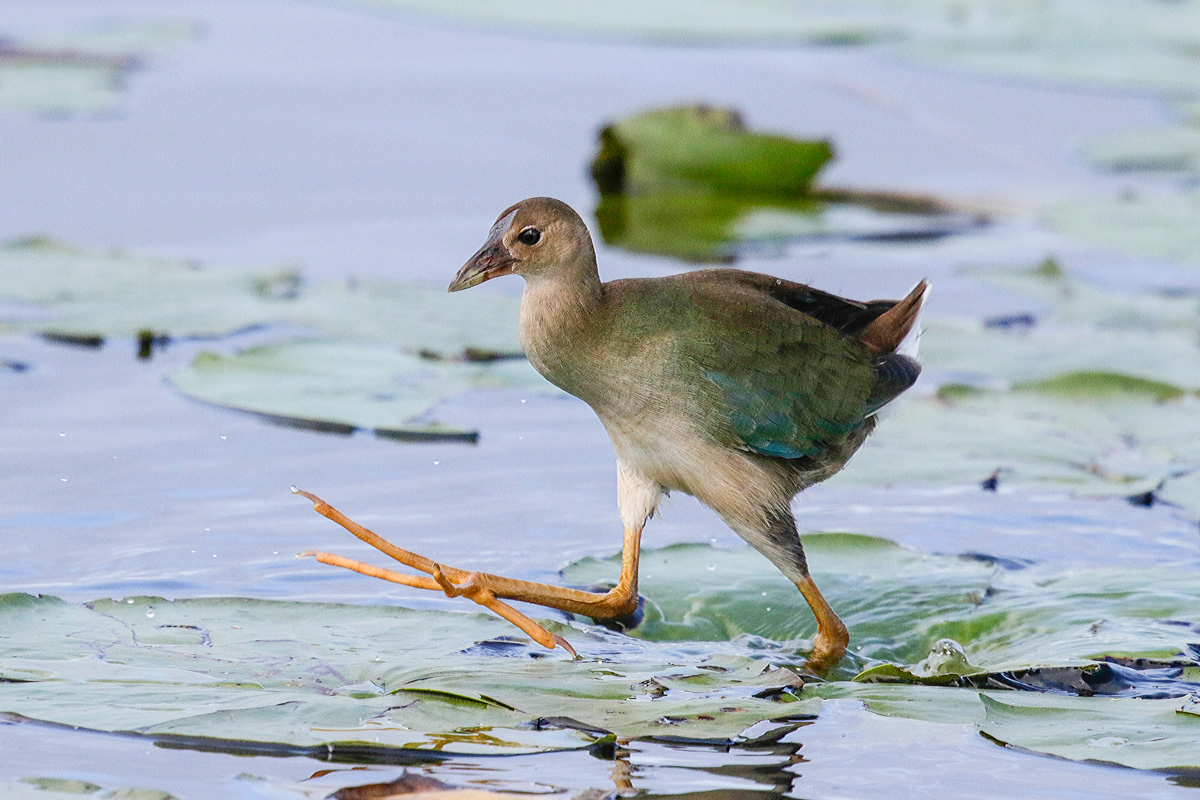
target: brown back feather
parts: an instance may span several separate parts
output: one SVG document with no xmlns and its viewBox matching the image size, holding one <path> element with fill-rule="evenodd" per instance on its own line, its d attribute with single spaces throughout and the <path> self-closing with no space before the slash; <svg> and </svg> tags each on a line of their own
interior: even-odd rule
<svg viewBox="0 0 1200 800">
<path fill-rule="evenodd" d="M 929 285 L 926 280 L 921 280 L 908 295 L 872 321 L 859 335 L 859 340 L 871 351 L 877 353 L 891 353 L 895 351 L 910 331 L 922 307 Z"/>
</svg>

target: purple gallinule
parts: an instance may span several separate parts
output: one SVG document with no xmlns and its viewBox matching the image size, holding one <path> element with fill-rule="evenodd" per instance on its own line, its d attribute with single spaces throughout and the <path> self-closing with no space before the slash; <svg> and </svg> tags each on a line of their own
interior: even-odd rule
<svg viewBox="0 0 1200 800">
<path fill-rule="evenodd" d="M 447 567 L 389 544 L 306 492 L 318 511 L 401 563 L 432 577 L 410 576 L 325 553 L 309 553 L 321 561 L 403 584 L 469 598 L 511 621 L 545 647 L 571 646 L 504 602 L 516 599 L 602 620 L 628 615 L 636 609 L 641 530 L 667 492 L 675 489 L 695 496 L 773 563 L 797 586 L 814 613 L 818 625 L 807 667 L 822 674 L 843 658 L 848 632 L 812 580 L 789 503 L 798 492 L 838 472 L 874 428 L 877 411 L 914 383 L 921 369 L 914 359 L 897 351 L 913 327 L 929 287 L 923 280 L 902 300 L 851 301 L 786 280 L 730 269 L 703 270 L 662 278 L 600 281 L 591 237 L 583 221 L 566 203 L 535 197 L 506 209 L 492 228 L 485 244 L 459 271 L 448 290 L 459 291 L 499 276 L 517 274 L 526 280 L 520 311 L 520 336 L 527 357 L 545 378 L 591 405 L 605 427 L 616 452 L 618 500 L 625 533 L 620 579 L 610 592 L 594 593 Z"/>
</svg>

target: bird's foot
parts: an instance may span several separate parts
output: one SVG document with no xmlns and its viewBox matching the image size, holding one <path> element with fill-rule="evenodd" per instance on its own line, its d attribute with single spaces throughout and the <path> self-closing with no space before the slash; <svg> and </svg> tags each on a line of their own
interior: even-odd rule
<svg viewBox="0 0 1200 800">
<path fill-rule="evenodd" d="M 442 592 L 449 597 L 464 597 L 492 611 L 515 625 L 540 644 L 549 649 L 561 646 L 574 657 L 578 657 L 573 647 L 559 635 L 553 634 L 503 600 L 517 600 L 595 618 L 618 617 L 636 611 L 638 599 L 636 588 L 637 555 L 640 545 L 640 529 L 627 529 L 621 580 L 616 588 L 606 593 L 594 593 L 449 567 L 398 547 L 350 519 L 315 495 L 292 487 L 294 492 L 312 501 L 316 511 L 341 526 L 361 540 L 404 565 L 427 575 L 408 575 L 328 553 L 311 551 L 301 555 L 312 556 L 321 562 L 392 582 L 423 589 Z"/>
<path fill-rule="evenodd" d="M 838 664 L 845 654 L 849 640 L 847 628 L 834 612 L 818 589 L 810 576 L 806 575 L 796 584 L 814 614 L 817 624 L 817 633 L 813 640 L 812 651 L 804 667 L 816 676 L 823 676 L 831 669 Z"/>
</svg>

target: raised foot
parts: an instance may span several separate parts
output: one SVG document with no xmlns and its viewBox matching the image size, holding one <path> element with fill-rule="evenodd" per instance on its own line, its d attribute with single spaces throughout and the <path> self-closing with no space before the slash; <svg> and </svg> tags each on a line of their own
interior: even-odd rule
<svg viewBox="0 0 1200 800">
<path fill-rule="evenodd" d="M 550 632 L 502 600 L 517 600 L 593 617 L 614 617 L 629 613 L 637 607 L 636 578 L 640 530 L 627 530 L 620 583 L 610 592 L 598 594 L 448 567 L 398 547 L 350 519 L 315 495 L 292 487 L 292 491 L 312 501 L 316 511 L 341 526 L 361 540 L 404 565 L 432 577 L 408 575 L 324 552 L 305 552 L 321 562 L 392 582 L 423 589 L 442 592 L 449 597 L 464 597 L 487 608 L 515 625 L 540 644 L 549 649 L 560 646 L 577 659 L 576 651 L 565 639 Z"/>
</svg>

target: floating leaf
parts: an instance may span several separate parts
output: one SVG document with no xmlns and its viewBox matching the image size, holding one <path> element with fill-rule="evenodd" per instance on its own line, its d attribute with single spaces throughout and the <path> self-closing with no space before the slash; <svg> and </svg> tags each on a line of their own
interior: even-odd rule
<svg viewBox="0 0 1200 800">
<path fill-rule="evenodd" d="M 1002 467 L 1005 482 L 1070 490 L 1093 496 L 1126 496 L 1162 485 L 1166 488 L 1200 468 L 1200 406 L 1193 395 L 1174 402 L 1156 402 L 1161 394 L 1174 395 L 1177 388 L 1127 376 L 1086 374 L 1070 374 L 1028 385 L 1025 391 L 953 390 L 907 401 L 894 417 L 881 426 L 849 467 L 834 480 L 876 483 L 974 483 Z M 1180 498 L 1185 506 L 1200 511 L 1200 499 Z M 1086 396 L 1079 392 L 1100 387 L 1104 389 Z M 1131 386 L 1136 390 L 1126 393 L 1121 389 Z M 1062 387 L 1075 390 L 1064 395 Z"/>
<path fill-rule="evenodd" d="M 1087 241 L 1097 242 L 1144 256 L 1195 264 L 1200 263 L 1200 227 L 1195 223 L 1200 217 L 1200 191 L 1193 188 L 1172 195 L 1156 196 L 1131 195 L 1119 198 L 1076 201 L 1049 209 L 1045 215 L 1047 221 L 1067 233 Z"/>
<path fill-rule="evenodd" d="M 5 276 L 0 298 L 34 305 L 38 313 L 18 314 L 9 309 L 10 326 L 62 336 L 135 336 L 145 331 L 177 337 L 215 337 L 254 327 L 275 324 L 301 325 L 336 336 L 391 344 L 415 353 L 423 349 L 448 358 L 470 349 L 512 354 L 521 352 L 517 331 L 518 299 L 483 292 L 448 295 L 444 288 L 373 281 L 307 285 L 294 267 L 254 272 L 206 268 L 192 262 L 119 253 L 88 252 L 37 238 L 0 247 L 0 268 Z"/>
<path fill-rule="evenodd" d="M 39 116 L 64 116 L 105 112 L 116 106 L 128 74 L 140 65 L 142 56 L 196 36 L 198 27 L 193 23 L 176 21 L 99 25 L 74 35 L 35 42 L 0 42 L 0 105 Z"/>
<path fill-rule="evenodd" d="M 631 251 L 671 256 L 697 262 L 728 262 L 749 251 L 777 250 L 797 239 L 909 239 L 941 237 L 976 223 L 972 218 L 952 214 L 921 199 L 843 192 L 819 195 L 810 188 L 817 173 L 833 156 L 832 146 L 824 140 L 807 141 L 747 131 L 736 111 L 699 106 L 653 110 L 609 124 L 600 132 L 600 149 L 592 163 L 592 176 L 602 195 L 595 216 L 605 242 Z"/>
<path fill-rule="evenodd" d="M 930 239 L 958 233 L 976 224 L 971 217 L 942 213 L 928 213 L 917 209 L 892 211 L 873 208 L 870 202 L 854 204 L 848 200 L 831 201 L 822 195 L 791 198 L 782 197 L 742 196 L 700 188 L 682 189 L 677 188 L 602 194 L 595 212 L 599 233 L 606 243 L 633 252 L 670 256 L 692 262 L 727 263 L 743 255 L 782 252 L 788 244 L 801 240 L 877 241 Z"/>
<path fill-rule="evenodd" d="M 712 191 L 744 195 L 795 197 L 804 195 L 818 171 L 834 156 L 829 141 L 803 141 L 781 136 L 748 131 L 737 111 L 701 106 L 687 106 L 645 112 L 608 125 L 600 132 L 600 149 L 592 163 L 592 175 L 602 192 L 637 192 L 655 188 L 704 187 Z"/>
<path fill-rule="evenodd" d="M 891 27 L 875 15 L 864 13 L 848 14 L 797 7 L 781 0 L 722 1 L 699 3 L 677 0 L 650 4 L 621 0 L 600 8 L 583 0 L 540 0 L 505 6 L 482 5 L 464 0 L 437 3 L 432 0 L 352 0 L 353 4 L 440 17 L 459 23 L 506 27 L 520 31 L 541 30 L 577 35 L 613 37 L 630 40 L 667 43 L 732 44 L 742 42 L 781 43 L 807 43 L 845 45 L 874 41 L 891 34 Z"/>
<path fill-rule="evenodd" d="M 325 429 L 367 429 L 392 438 L 415 437 L 462 437 L 466 432 L 421 419 L 445 398 L 474 388 L 521 387 L 539 391 L 554 391 L 525 359 L 487 363 L 454 362 L 421 357 L 392 348 L 345 341 L 316 340 L 257 347 L 229 356 L 203 352 L 189 367 L 171 373 L 170 382 L 180 391 L 199 400 L 235 409 L 256 413 L 278 421 Z"/>
<path fill-rule="evenodd" d="M 1174 126 L 1124 131 L 1094 142 L 1087 148 L 1085 155 L 1094 162 L 1108 169 L 1116 171 L 1141 171 L 1200 172 L 1200 127 Z"/>
<path fill-rule="evenodd" d="M 1180 699 L 1076 698 L 1053 695 L 1021 694 L 1006 695 L 985 694 L 980 697 L 986 714 L 979 728 L 989 737 L 1009 745 L 1077 760 L 1105 761 L 1142 769 L 1179 769 L 1200 767 L 1200 719 L 1179 712 L 1182 706 Z"/>
<path fill-rule="evenodd" d="M 852 655 L 861 664 L 886 661 L 912 676 L 968 676 L 1049 666 L 1083 666 L 1106 654 L 1167 658 L 1184 651 L 1195 634 L 1178 620 L 1192 621 L 1200 607 L 1200 593 L 1191 574 L 1167 568 L 1119 569 L 1080 569 L 1067 574 L 1036 565 L 1008 570 L 985 558 L 922 554 L 873 537 L 847 534 L 818 534 L 801 537 L 815 581 L 850 629 Z M 694 641 L 777 642 L 779 656 L 807 648 L 796 640 L 816 633 L 811 613 L 794 586 L 762 556 L 750 549 L 726 551 L 702 545 L 680 545 L 643 552 L 640 590 L 646 599 L 645 621 L 629 635 L 655 642 Z M 591 585 L 617 575 L 619 559 L 585 559 L 565 569 L 564 578 L 569 585 Z"/>
<path fill-rule="evenodd" d="M 723 655 L 720 674 L 703 670 L 712 648 L 623 648 L 620 662 L 570 661 L 531 644 L 522 646 L 532 658 L 514 659 L 465 645 L 512 629 L 492 615 L 229 599 L 167 601 L 157 597 L 98 601 L 82 606 L 47 597 L 0 595 L 0 711 L 98 730 L 124 731 L 180 743 L 208 736 L 212 742 L 351 749 L 363 756 L 397 747 L 415 753 L 515 753 L 589 746 L 598 730 L 633 736 L 666 736 L 727 741 L 763 719 L 809 717 L 816 712 L 818 702 L 781 702 L 754 696 L 765 687 L 791 685 L 797 676 L 746 656 Z M 641 685 L 700 675 L 703 681 L 653 697 L 642 696 Z M 550 627 L 593 649 L 607 650 L 604 632 L 573 631 L 551 622 Z M 536 722 L 570 717 L 578 726 Z"/>
</svg>

